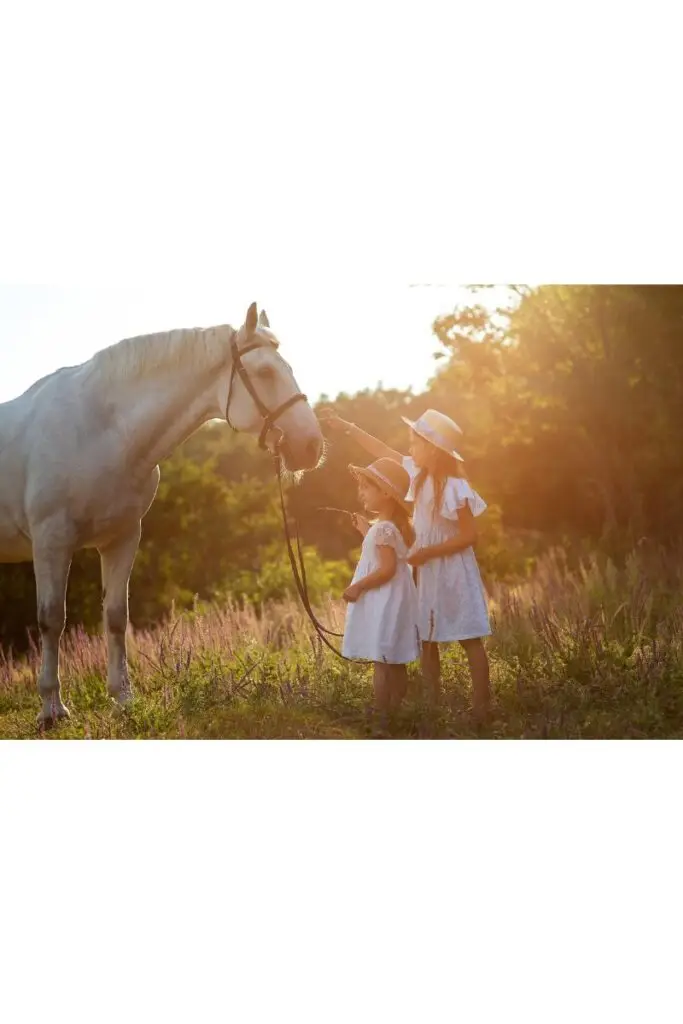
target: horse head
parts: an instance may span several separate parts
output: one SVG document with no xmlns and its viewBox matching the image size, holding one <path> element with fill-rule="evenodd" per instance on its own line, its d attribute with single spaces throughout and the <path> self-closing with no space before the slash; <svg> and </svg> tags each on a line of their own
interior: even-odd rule
<svg viewBox="0 0 683 1024">
<path fill-rule="evenodd" d="M 231 340 L 231 367 L 225 408 L 227 421 L 237 430 L 260 435 L 260 443 L 274 453 L 278 451 L 283 458 L 286 468 L 293 471 L 314 469 L 318 464 L 323 451 L 324 440 L 319 423 L 306 398 L 299 389 L 291 368 L 279 352 L 279 341 L 271 330 L 265 310 L 258 314 L 256 303 L 251 303 L 244 323 Z"/>
</svg>

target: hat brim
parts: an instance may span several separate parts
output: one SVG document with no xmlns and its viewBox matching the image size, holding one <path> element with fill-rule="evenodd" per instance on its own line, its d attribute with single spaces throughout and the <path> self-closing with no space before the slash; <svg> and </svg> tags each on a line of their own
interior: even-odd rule
<svg viewBox="0 0 683 1024">
<path fill-rule="evenodd" d="M 465 462 L 464 458 L 457 450 L 448 448 L 432 438 L 422 431 L 415 421 L 412 421 L 405 416 L 401 416 L 401 420 L 409 426 L 411 430 L 430 444 L 449 455 L 450 456 L 460 462 Z"/>
<path fill-rule="evenodd" d="M 412 515 L 412 504 L 404 498 L 389 484 L 375 473 L 368 467 L 357 466 L 350 464 L 347 469 L 357 478 L 362 477 L 366 478 L 383 493 L 397 502 L 408 514 Z"/>
</svg>

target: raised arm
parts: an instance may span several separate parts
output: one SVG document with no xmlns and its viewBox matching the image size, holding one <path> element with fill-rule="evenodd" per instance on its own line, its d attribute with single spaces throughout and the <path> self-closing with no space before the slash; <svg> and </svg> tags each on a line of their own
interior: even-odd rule
<svg viewBox="0 0 683 1024">
<path fill-rule="evenodd" d="M 320 414 L 319 420 L 323 426 L 328 426 L 335 432 L 342 433 L 357 441 L 368 453 L 376 458 L 388 457 L 400 463 L 404 458 L 403 454 L 391 448 L 383 442 L 354 424 L 341 418 L 329 411 L 325 411 Z"/>
</svg>

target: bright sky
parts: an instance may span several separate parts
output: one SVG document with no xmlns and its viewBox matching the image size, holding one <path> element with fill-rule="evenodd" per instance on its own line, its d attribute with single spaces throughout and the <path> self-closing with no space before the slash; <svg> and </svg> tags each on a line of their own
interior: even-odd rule
<svg viewBox="0 0 683 1024">
<path fill-rule="evenodd" d="M 181 288 L 77 288 L 0 285 L 0 351 L 2 355 L 0 401 L 16 396 L 40 376 L 60 366 L 82 362 L 96 350 L 121 338 L 182 326 L 202 326 L 225 322 L 241 324 L 252 296 L 267 308 L 272 328 L 279 335 L 285 356 L 293 364 L 300 386 L 315 400 L 324 392 L 333 397 L 343 390 L 354 391 L 381 382 L 386 386 L 422 388 L 436 367 L 432 355 L 439 347 L 429 327 L 437 313 L 450 310 L 467 292 L 453 288 L 355 287 L 349 295 L 341 296 L 331 284 L 308 295 L 280 284 L 258 293 L 242 289 L 202 288 L 193 282 Z"/>
<path fill-rule="evenodd" d="M 11 398 L 48 370 L 85 359 L 95 350 L 127 336 L 177 327 L 241 321 L 250 300 L 265 306 L 302 386 L 314 396 L 377 384 L 422 387 L 433 369 L 430 323 L 459 299 L 459 283 L 544 278 L 520 273 L 513 257 L 528 244 L 547 261 L 548 246 L 530 240 L 531 212 L 540 210 L 535 237 L 545 232 L 565 252 L 579 244 L 579 280 L 586 280 L 592 252 L 582 221 L 586 207 L 561 117 L 548 116 L 544 101 L 558 109 L 579 97 L 572 32 L 584 39 L 582 18 L 566 22 L 562 49 L 538 50 L 536 6 L 479 4 L 353 2 L 222 3 L 124 0 L 109 4 L 78 0 L 7 0 L 0 13 L 0 93 L 3 97 L 0 173 L 0 399 Z M 611 176 L 599 213 L 616 221 L 610 236 L 625 253 L 623 210 L 631 185 Z M 526 133 L 526 166 L 511 158 L 533 110 L 544 130 Z M 574 187 L 558 202 L 558 167 L 573 175 Z M 598 191 L 601 163 L 591 163 L 591 188 Z M 412 283 L 445 283 L 443 288 L 409 288 Z M 553 76 L 554 93 L 538 89 Z"/>
<path fill-rule="evenodd" d="M 110 6 L 68 2 L 50 5 L 23 0 L 6 14 L 0 44 L 0 74 L 13 103 L 3 109 L 2 236 L 0 243 L 0 401 L 14 396 L 51 369 L 83 361 L 99 348 L 125 337 L 178 327 L 241 322 L 252 299 L 264 307 L 302 386 L 312 397 L 375 385 L 423 387 L 434 368 L 431 321 L 457 301 L 459 279 L 443 261 L 452 245 L 443 198 L 454 192 L 447 151 L 450 120 L 447 62 L 450 50 L 439 30 L 439 16 L 421 8 L 419 25 L 413 14 L 382 5 L 340 5 L 335 13 L 318 4 L 242 4 L 228 15 L 226 5 L 123 3 Z M 445 268 L 450 288 L 409 288 L 410 283 L 442 282 Z"/>
</svg>

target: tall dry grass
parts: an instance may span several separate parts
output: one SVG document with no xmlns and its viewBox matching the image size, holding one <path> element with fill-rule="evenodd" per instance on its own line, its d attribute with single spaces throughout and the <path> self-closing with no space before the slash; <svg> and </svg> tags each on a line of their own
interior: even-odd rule
<svg viewBox="0 0 683 1024">
<path fill-rule="evenodd" d="M 490 598 L 495 633 L 489 644 L 496 709 L 488 728 L 476 728 L 469 715 L 469 683 L 465 660 L 456 644 L 444 656 L 445 704 L 436 711 L 425 705 L 417 666 L 413 668 L 410 698 L 383 734 L 401 737 L 683 737 L 683 559 L 639 547 L 620 568 L 599 554 L 586 558 L 573 570 L 560 550 L 543 557 L 530 578 L 514 587 L 494 586 Z M 376 734 L 376 726 L 366 709 L 372 695 L 369 668 L 338 661 L 321 646 L 298 603 L 287 601 L 265 607 L 261 613 L 229 603 L 171 617 L 153 630 L 131 632 L 130 657 L 135 699 L 125 711 L 112 705 L 105 693 L 106 654 L 104 638 L 72 629 L 63 640 L 62 675 L 64 696 L 72 711 L 72 720 L 47 734 L 49 738 L 363 737 Z M 15 660 L 10 653 L 0 654 L 0 739 L 36 736 L 38 650 L 32 648 L 27 658 Z M 340 602 L 329 601 L 319 614 L 333 628 L 342 628 L 344 609 Z"/>
</svg>

